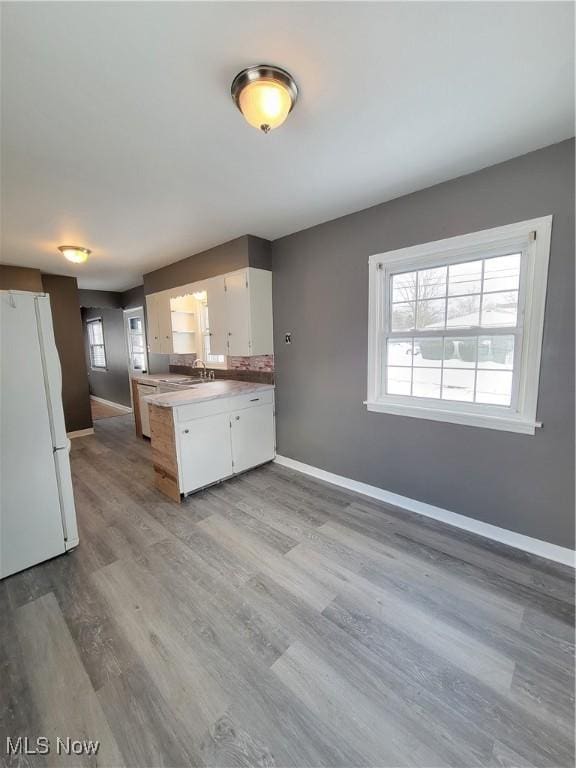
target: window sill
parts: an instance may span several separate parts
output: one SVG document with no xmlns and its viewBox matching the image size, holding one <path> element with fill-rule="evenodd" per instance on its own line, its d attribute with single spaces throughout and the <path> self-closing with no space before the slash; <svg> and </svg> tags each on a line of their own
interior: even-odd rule
<svg viewBox="0 0 576 768">
<path fill-rule="evenodd" d="M 368 411 L 392 414 L 457 424 L 512 432 L 534 436 L 536 428 L 543 426 L 539 422 L 519 417 L 510 417 L 480 413 L 461 412 L 429 408 L 424 406 L 393 403 L 364 401 Z"/>
</svg>

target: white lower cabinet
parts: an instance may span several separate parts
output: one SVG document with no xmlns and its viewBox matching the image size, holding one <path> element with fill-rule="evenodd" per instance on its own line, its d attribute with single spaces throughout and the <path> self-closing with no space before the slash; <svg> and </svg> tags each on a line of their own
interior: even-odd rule
<svg viewBox="0 0 576 768">
<path fill-rule="evenodd" d="M 188 493 L 198 488 L 214 483 L 223 478 L 229 476 L 233 473 L 231 452 L 228 447 L 230 440 L 229 414 L 223 413 L 217 415 L 209 416 L 182 423 L 179 427 L 180 454 L 182 485 L 182 493 Z"/>
<path fill-rule="evenodd" d="M 178 459 L 180 492 L 186 494 L 271 460 L 275 457 L 275 437 L 273 391 L 268 390 L 253 396 L 230 398 L 177 407 L 174 412 Z"/>
<path fill-rule="evenodd" d="M 274 456 L 274 445 L 275 441 L 274 426 L 273 405 L 269 404 L 244 409 L 230 413 L 230 431 L 233 468 L 235 473 L 241 472 L 265 462 Z"/>
</svg>

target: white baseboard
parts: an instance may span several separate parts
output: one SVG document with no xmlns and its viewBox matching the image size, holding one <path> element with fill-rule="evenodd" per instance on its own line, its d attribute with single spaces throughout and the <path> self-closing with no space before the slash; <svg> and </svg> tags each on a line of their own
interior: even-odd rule
<svg viewBox="0 0 576 768">
<path fill-rule="evenodd" d="M 93 428 L 87 428 L 70 432 L 67 433 L 67 437 L 71 439 L 95 434 Z"/>
<path fill-rule="evenodd" d="M 132 408 L 122 405 L 118 403 L 107 400 L 103 398 L 92 395 L 90 395 L 90 399 L 103 404 L 120 410 L 125 413 L 132 413 Z"/>
<path fill-rule="evenodd" d="M 396 507 L 428 517 L 524 551 L 574 568 L 576 563 L 576 554 L 573 550 L 540 540 L 456 513 L 367 484 L 335 474 L 281 455 L 276 455 L 275 462 L 283 466 L 343 488 L 378 500 Z"/>
</svg>

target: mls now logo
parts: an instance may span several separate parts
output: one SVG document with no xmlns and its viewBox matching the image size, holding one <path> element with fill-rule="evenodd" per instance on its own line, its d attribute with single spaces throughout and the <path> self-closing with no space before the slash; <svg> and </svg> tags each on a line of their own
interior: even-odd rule
<svg viewBox="0 0 576 768">
<path fill-rule="evenodd" d="M 44 736 L 40 736 L 33 740 L 28 737 L 20 737 L 15 738 L 7 737 L 6 742 L 6 751 L 8 755 L 46 755 L 52 752 L 52 745 L 49 738 Z M 99 749 L 100 742 L 91 740 L 79 740 L 68 737 L 65 738 L 57 737 L 54 751 L 59 755 L 96 755 Z"/>
</svg>

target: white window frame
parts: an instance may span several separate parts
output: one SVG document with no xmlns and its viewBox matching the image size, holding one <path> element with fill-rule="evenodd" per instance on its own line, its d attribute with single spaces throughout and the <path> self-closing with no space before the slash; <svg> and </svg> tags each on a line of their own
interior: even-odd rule
<svg viewBox="0 0 576 768">
<path fill-rule="evenodd" d="M 369 263 L 368 383 L 366 406 L 369 411 L 394 414 L 534 435 L 540 424 L 536 419 L 539 378 L 552 221 L 552 215 L 370 256 Z M 508 331 L 522 342 L 515 345 L 513 392 L 511 407 L 440 400 L 403 395 L 389 395 L 381 391 L 382 371 L 386 363 L 386 339 L 389 332 L 391 274 L 428 268 L 456 261 L 478 260 L 513 252 L 522 253 L 517 327 Z M 477 327 L 469 329 L 450 328 L 452 336 L 490 335 L 490 328 Z M 411 335 L 422 335 L 416 329 Z"/>
<path fill-rule="evenodd" d="M 86 320 L 88 339 L 89 353 L 91 369 L 97 371 L 107 371 L 107 358 L 104 335 L 103 320 L 101 316 L 96 318 L 91 318 Z M 102 344 L 95 344 L 92 340 L 91 327 L 97 323 L 99 323 L 102 331 Z M 102 366 L 96 365 L 94 361 L 94 355 L 93 348 L 95 347 L 102 347 L 102 352 L 104 359 L 104 365 Z"/>
</svg>

